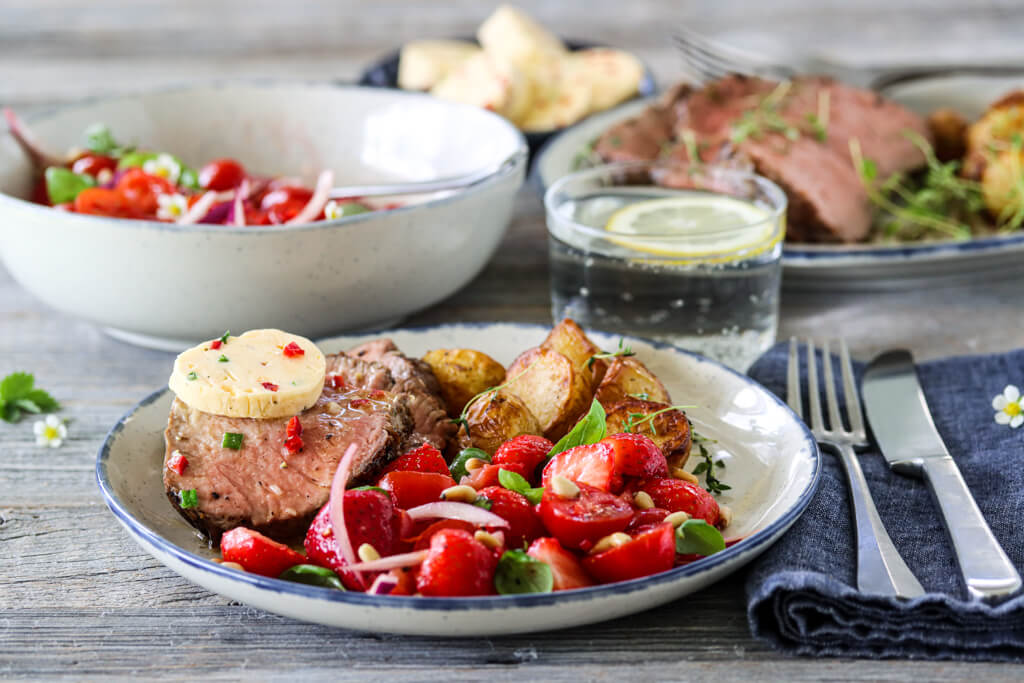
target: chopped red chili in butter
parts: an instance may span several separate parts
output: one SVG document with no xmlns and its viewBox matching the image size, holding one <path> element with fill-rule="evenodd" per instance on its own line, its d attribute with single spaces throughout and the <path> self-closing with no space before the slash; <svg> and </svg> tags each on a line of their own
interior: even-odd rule
<svg viewBox="0 0 1024 683">
<path fill-rule="evenodd" d="M 305 352 L 297 343 L 293 341 L 286 345 L 283 349 L 283 354 L 287 357 L 296 357 L 303 356 Z"/>
<path fill-rule="evenodd" d="M 262 386 L 266 389 L 272 392 L 278 392 L 279 386 L 270 382 L 262 382 Z"/>
</svg>

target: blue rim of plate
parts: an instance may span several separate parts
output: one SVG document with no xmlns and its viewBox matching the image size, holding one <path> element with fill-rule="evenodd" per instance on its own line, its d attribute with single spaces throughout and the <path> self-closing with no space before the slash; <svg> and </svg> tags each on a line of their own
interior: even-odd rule
<svg viewBox="0 0 1024 683">
<path fill-rule="evenodd" d="M 751 378 L 706 357 L 669 344 L 630 335 L 624 335 L 660 350 L 669 350 L 727 372 L 760 389 L 800 427 L 811 457 L 813 470 L 810 479 L 793 505 L 776 520 L 719 553 L 661 573 L 628 581 L 550 593 L 495 596 L 434 598 L 376 595 L 311 586 L 229 569 L 190 552 L 165 539 L 127 511 L 111 486 L 106 467 L 113 444 L 123 429 L 126 422 L 136 411 L 163 398 L 171 390 L 163 388 L 151 393 L 121 416 L 106 436 L 97 456 L 96 480 L 108 508 L 134 535 L 186 565 L 221 578 L 237 581 L 272 593 L 369 607 L 448 611 L 542 607 L 567 602 L 579 602 L 612 595 L 623 595 L 699 574 L 772 541 L 803 513 L 816 492 L 822 469 L 822 456 L 815 440 L 804 422 L 775 394 Z M 321 340 L 316 343 L 350 336 L 363 337 L 386 332 L 427 332 L 449 328 L 483 328 L 498 324 L 539 331 L 551 329 L 545 325 L 521 323 L 480 323 L 468 322 L 374 331 L 352 335 L 340 335 Z M 593 329 L 597 334 L 612 334 Z"/>
<path fill-rule="evenodd" d="M 263 78 L 238 78 L 189 82 L 115 95 L 87 97 L 35 112 L 25 118 L 26 122 L 40 121 L 80 107 L 107 102 L 128 101 L 142 96 L 168 94 L 205 88 L 223 89 L 242 86 L 268 89 L 286 87 L 322 88 L 326 90 L 352 90 L 372 92 L 382 90 L 371 86 L 328 81 Z M 382 214 L 379 210 L 340 218 L 296 225 L 234 226 L 201 223 L 182 225 L 151 220 L 114 218 L 114 224 L 133 230 L 143 229 L 170 232 L 202 232 L 256 234 L 324 230 L 348 227 L 370 221 Z M 422 202 L 387 209 L 387 213 L 407 213 L 422 207 L 434 207 L 450 204 L 471 192 L 475 193 L 525 169 L 529 156 L 529 147 L 523 133 L 502 117 L 490 112 L 485 112 L 518 137 L 517 148 L 505 158 L 493 173 L 466 188 Z M 44 206 L 0 191 L 0 206 L 9 204 L 17 208 L 33 211 L 53 211 L 52 207 Z M 84 221 L 88 224 L 109 223 L 111 217 L 62 212 L 62 220 Z M 405 97 L 440 101 L 426 94 L 395 89 L 393 93 Z M 453 106 L 470 110 L 484 111 L 477 107 L 455 103 L 447 103 Z M 9 131 L 2 131 L 0 139 L 11 135 Z"/>
<path fill-rule="evenodd" d="M 823 245 L 803 243 L 783 243 L 783 266 L 798 267 L 811 263 L 841 263 L 845 265 L 872 265 L 900 263 L 915 260 L 939 260 L 959 254 L 989 251 L 1003 251 L 1008 245 L 1024 249 L 1024 228 L 1012 234 L 995 235 L 960 241 L 953 240 L 899 244 L 883 246 L 873 244 Z M 528 182 L 542 198 L 550 184 L 546 184 L 540 173 L 544 160 L 563 138 L 569 136 L 578 128 L 582 129 L 596 123 L 588 117 L 555 133 L 537 150 Z M 627 117 L 613 115 L 620 110 L 628 110 L 639 106 L 640 101 L 651 103 L 657 101 L 657 95 L 642 100 L 634 99 L 594 115 L 599 118 L 606 114 L 610 125 Z M 919 77 L 937 75 L 929 72 L 913 75 Z M 914 77 L 909 75 L 902 80 L 893 82 L 904 82 Z M 964 73 L 972 72 L 965 69 Z"/>
</svg>

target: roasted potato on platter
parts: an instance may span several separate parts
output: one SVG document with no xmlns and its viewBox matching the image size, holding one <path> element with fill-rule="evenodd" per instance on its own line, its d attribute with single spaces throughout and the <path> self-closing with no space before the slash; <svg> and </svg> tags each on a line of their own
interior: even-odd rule
<svg viewBox="0 0 1024 683">
<path fill-rule="evenodd" d="M 601 353 L 601 349 L 590 340 L 580 326 L 573 320 L 566 318 L 557 324 L 541 344 L 541 348 L 553 349 L 568 358 L 579 372 L 583 373 L 591 385 L 591 391 L 595 390 L 603 377 L 608 364 L 606 359 L 596 358 L 591 364 L 590 359 Z"/>
<path fill-rule="evenodd" d="M 509 367 L 506 374 L 506 383 L 503 390 L 520 398 L 536 417 L 546 438 L 555 441 L 572 428 L 591 403 L 591 389 L 589 381 L 566 356 L 552 349 L 538 347 L 522 353 Z"/>
<path fill-rule="evenodd" d="M 435 349 L 424 355 L 423 360 L 429 365 L 440 385 L 442 395 L 446 404 L 448 415 L 453 418 L 459 416 L 470 399 L 492 387 L 500 385 L 505 378 L 505 368 L 498 362 L 483 352 L 470 349 Z"/>
<path fill-rule="evenodd" d="M 499 390 L 480 397 L 469 406 L 465 417 L 469 431 L 471 445 L 492 455 L 503 442 L 523 434 L 542 435 L 542 429 L 537 419 L 523 401 L 516 396 L 504 390 Z"/>
<path fill-rule="evenodd" d="M 593 397 L 607 410 L 615 404 L 628 398 L 639 398 L 657 403 L 670 404 L 671 400 L 668 391 L 657 377 L 641 362 L 634 357 L 626 356 L 612 359 Z"/>
<path fill-rule="evenodd" d="M 683 467 L 688 458 L 692 442 L 690 424 L 688 419 L 683 411 L 671 408 L 668 404 L 628 397 L 614 404 L 606 413 L 606 426 L 608 434 L 630 431 L 648 436 L 659 446 L 669 462 L 669 467 Z"/>
<path fill-rule="evenodd" d="M 481 52 L 480 47 L 467 41 L 449 40 L 420 40 L 407 43 L 401 48 L 399 64 L 398 85 L 401 89 L 414 90 L 429 90 L 467 59 Z"/>
</svg>

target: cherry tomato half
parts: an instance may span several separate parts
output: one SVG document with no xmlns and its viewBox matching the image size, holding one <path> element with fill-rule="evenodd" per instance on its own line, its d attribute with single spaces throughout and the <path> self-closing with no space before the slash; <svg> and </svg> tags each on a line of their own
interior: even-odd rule
<svg viewBox="0 0 1024 683">
<path fill-rule="evenodd" d="M 306 188 L 295 186 L 283 186 L 272 190 L 264 194 L 260 202 L 260 208 L 264 210 L 268 210 L 275 205 L 291 201 L 301 202 L 304 206 L 312 197 L 312 191 Z"/>
<path fill-rule="evenodd" d="M 90 175 L 94 177 L 98 176 L 101 171 L 107 170 L 113 173 L 116 169 L 118 161 L 116 159 L 102 155 L 92 154 L 87 153 L 78 157 L 71 165 L 71 169 L 74 173 Z"/>
<path fill-rule="evenodd" d="M 131 206 L 120 191 L 116 190 L 100 188 L 87 188 L 78 194 L 73 203 L 73 210 L 78 213 L 125 218 L 136 217 Z"/>
<path fill-rule="evenodd" d="M 671 524 L 664 523 L 638 535 L 628 543 L 597 554 L 584 557 L 582 561 L 584 567 L 589 574 L 600 581 L 606 583 L 629 580 L 669 570 L 673 567 L 675 559 L 675 546 L 674 529 Z"/>
<path fill-rule="evenodd" d="M 156 198 L 158 194 L 171 194 L 175 193 L 175 187 L 167 180 L 161 177 L 145 173 L 141 168 L 132 168 L 122 175 L 116 186 L 116 190 L 121 192 L 127 202 L 137 214 L 147 216 L 155 214 L 158 206 Z"/>
<path fill-rule="evenodd" d="M 237 187 L 246 177 L 245 170 L 237 161 L 228 158 L 214 160 L 201 167 L 198 178 L 200 186 L 206 189 L 218 191 L 225 191 Z"/>
</svg>

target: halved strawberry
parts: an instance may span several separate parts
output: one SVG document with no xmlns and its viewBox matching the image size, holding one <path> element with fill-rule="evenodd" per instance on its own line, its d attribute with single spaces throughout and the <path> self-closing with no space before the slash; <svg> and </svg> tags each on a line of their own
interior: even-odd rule
<svg viewBox="0 0 1024 683">
<path fill-rule="evenodd" d="M 519 474 L 528 480 L 530 479 L 529 473 L 522 464 L 510 463 L 509 464 L 499 465 L 490 464 L 473 471 L 472 473 L 462 478 L 461 483 L 471 486 L 479 491 L 485 488 L 495 486 L 501 486 L 498 478 L 500 469 L 508 470 Z"/>
<path fill-rule="evenodd" d="M 238 563 L 248 572 L 276 578 L 289 567 L 307 562 L 305 557 L 282 543 L 277 542 L 254 530 L 243 527 L 237 527 L 223 534 L 220 544 L 221 553 L 224 561 Z"/>
<path fill-rule="evenodd" d="M 511 465 L 520 465 L 529 473 L 525 477 L 532 485 L 535 480 L 534 474 L 537 468 L 546 458 L 548 453 L 553 447 L 553 443 L 541 436 L 529 435 L 524 434 L 513 438 L 499 446 L 492 459 L 493 464 L 506 466 Z"/>
<path fill-rule="evenodd" d="M 675 560 L 675 543 L 674 530 L 671 524 L 663 523 L 638 535 L 631 541 L 625 544 L 597 554 L 584 557 L 582 563 L 587 572 L 599 581 L 606 583 L 629 580 L 665 571 L 673 567 Z"/>
<path fill-rule="evenodd" d="M 441 474 L 446 476 L 450 474 L 448 466 L 441 452 L 430 444 L 425 443 L 420 446 L 409 451 L 397 458 L 384 468 L 381 475 L 396 471 L 411 471 Z"/>
<path fill-rule="evenodd" d="M 504 530 L 506 545 L 509 549 L 517 549 L 521 548 L 534 539 L 544 534 L 544 527 L 534 508 L 523 495 L 499 486 L 490 486 L 479 491 L 479 496 L 486 498 L 491 504 L 490 511 L 508 521 L 509 528 Z"/>
<path fill-rule="evenodd" d="M 426 503 L 439 501 L 442 491 L 457 484 L 448 474 L 444 474 L 410 471 L 396 471 L 385 474 L 376 484 L 390 493 L 395 505 L 402 509 L 410 509 Z"/>
<path fill-rule="evenodd" d="M 357 549 L 364 543 L 369 543 L 383 556 L 394 554 L 398 549 L 398 528 L 400 521 L 389 496 L 373 490 L 350 490 L 345 492 L 344 503 L 345 523 L 353 550 Z M 346 587 L 355 590 L 365 589 L 355 575 L 345 569 L 347 565 L 338 548 L 334 531 L 331 524 L 329 504 L 322 507 L 307 531 L 304 543 L 307 553 L 308 561 L 332 569 L 339 575 Z"/>
<path fill-rule="evenodd" d="M 710 493 L 698 485 L 690 482 L 678 479 L 658 479 L 645 483 L 642 490 L 646 491 L 651 497 L 657 507 L 663 508 L 671 512 L 682 511 L 688 513 L 691 517 L 703 519 L 712 525 L 718 525 L 720 514 L 719 506 Z"/>
<path fill-rule="evenodd" d="M 553 591 L 575 589 L 594 585 L 594 581 L 587 574 L 577 557 L 561 546 L 557 539 L 549 537 L 535 539 L 527 549 L 527 554 L 535 559 L 546 563 L 551 569 L 554 580 Z"/>
<path fill-rule="evenodd" d="M 642 479 L 663 478 L 668 476 L 668 466 L 666 458 L 661 449 L 648 436 L 632 433 L 618 433 L 606 437 L 602 442 L 611 445 L 615 455 L 615 471 L 618 476 Z"/>
<path fill-rule="evenodd" d="M 661 524 L 669 513 L 666 509 L 656 507 L 643 510 L 637 510 L 625 531 L 629 535 L 634 536 Z"/>
<path fill-rule="evenodd" d="M 586 484 L 604 491 L 612 491 L 615 486 L 615 455 L 613 447 L 608 443 L 600 442 L 578 446 L 563 452 L 552 458 L 544 469 L 542 481 L 545 489 L 549 488 L 551 478 L 556 475 L 561 475 L 579 484 Z M 621 486 L 621 479 L 617 484 Z"/>
<path fill-rule="evenodd" d="M 469 532 L 457 529 L 442 529 L 433 535 L 427 556 L 421 565 L 416 585 L 420 593 L 426 596 L 461 596 L 488 595 L 494 593 L 493 580 L 498 558 L 486 547 L 475 539 Z"/>
</svg>

